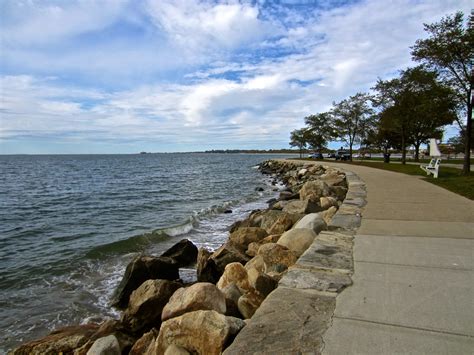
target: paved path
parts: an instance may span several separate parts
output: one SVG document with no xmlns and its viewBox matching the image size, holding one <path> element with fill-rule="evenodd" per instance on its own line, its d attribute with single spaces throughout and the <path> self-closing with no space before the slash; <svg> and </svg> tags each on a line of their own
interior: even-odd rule
<svg viewBox="0 0 474 355">
<path fill-rule="evenodd" d="M 353 285 L 338 295 L 332 325 L 323 337 L 325 343 L 324 354 L 474 354 L 474 202 L 412 176 L 359 166 L 337 164 L 337 166 L 356 173 L 366 184 L 368 202 L 363 213 L 362 224 L 355 237 Z"/>
</svg>

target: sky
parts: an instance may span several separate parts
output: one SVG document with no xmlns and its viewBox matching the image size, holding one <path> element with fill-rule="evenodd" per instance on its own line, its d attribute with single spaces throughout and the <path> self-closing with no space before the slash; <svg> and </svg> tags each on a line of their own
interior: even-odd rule
<svg viewBox="0 0 474 355">
<path fill-rule="evenodd" d="M 396 76 L 399 70 L 415 65 L 411 60 L 410 49 L 417 39 L 426 37 L 422 24 L 436 22 L 444 16 L 460 10 L 469 15 L 472 5 L 471 0 L 335 0 L 227 1 L 171 0 L 70 0 L 66 1 L 0 0 L 0 154 L 134 153 L 139 152 L 180 152 L 216 149 L 269 149 L 288 148 L 290 132 L 304 126 L 304 117 L 329 110 L 332 104 L 358 92 L 368 92 L 378 79 L 388 79 Z M 454 135 L 455 130 L 451 129 L 446 136 Z"/>
</svg>

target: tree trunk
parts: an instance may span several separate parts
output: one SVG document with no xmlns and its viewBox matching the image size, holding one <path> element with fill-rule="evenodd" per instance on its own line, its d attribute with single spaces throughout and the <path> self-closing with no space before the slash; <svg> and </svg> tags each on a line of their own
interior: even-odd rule
<svg viewBox="0 0 474 355">
<path fill-rule="evenodd" d="M 463 168 L 463 175 L 469 175 L 470 171 L 470 158 L 471 142 L 472 120 L 472 107 L 474 103 L 474 97 L 469 97 L 470 103 L 468 103 L 468 111 L 465 135 L 465 154 Z M 470 89 L 469 96 L 471 96 L 471 91 Z"/>
<path fill-rule="evenodd" d="M 302 157 L 302 149 L 301 145 L 299 150 L 300 160 Z"/>
<path fill-rule="evenodd" d="M 406 164 L 406 146 L 404 133 L 402 131 L 402 140 L 401 144 L 402 152 L 402 164 Z"/>
<path fill-rule="evenodd" d="M 418 162 L 419 162 L 419 150 L 421 143 L 422 142 L 416 142 L 415 145 L 415 161 Z"/>
</svg>

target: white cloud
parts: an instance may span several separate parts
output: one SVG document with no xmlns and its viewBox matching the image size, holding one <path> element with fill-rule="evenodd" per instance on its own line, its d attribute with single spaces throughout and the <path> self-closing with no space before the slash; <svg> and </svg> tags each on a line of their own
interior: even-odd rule
<svg viewBox="0 0 474 355">
<path fill-rule="evenodd" d="M 5 75 L 1 80 L 1 98 L 0 137 L 5 140 L 23 136 L 62 137 L 69 139 L 149 142 L 164 143 L 181 151 L 180 144 L 192 144 L 206 148 L 216 145 L 263 146 L 287 146 L 289 131 L 303 126 L 303 117 L 309 114 L 326 111 L 332 103 L 360 91 L 367 91 L 379 76 L 384 78 L 411 64 L 409 46 L 424 34 L 422 23 L 437 21 L 442 16 L 460 9 L 469 9 L 469 1 L 413 1 L 404 0 L 385 2 L 370 0 L 339 8 L 310 11 L 304 14 L 291 7 L 284 8 L 284 18 L 259 5 L 234 2 L 217 4 L 191 1 L 150 1 L 130 15 L 123 13 L 132 5 L 119 2 L 98 2 L 113 9 L 104 14 L 92 16 L 84 26 L 73 20 L 61 32 L 57 24 L 46 28 L 46 33 L 57 42 L 90 31 L 98 31 L 123 18 L 149 33 L 141 41 L 134 37 L 100 43 L 100 50 L 92 45 L 56 55 L 41 49 L 42 39 L 33 29 L 39 30 L 40 10 L 35 11 L 31 23 L 23 17 L 18 28 L 10 22 L 5 25 L 10 36 L 23 43 L 35 43 L 32 49 L 19 45 L 6 51 L 10 62 L 16 60 L 27 75 Z M 95 80 L 94 89 L 82 86 L 73 79 L 65 84 L 64 73 L 75 72 Z M 85 0 L 60 11 L 78 12 L 79 19 L 90 4 Z M 38 67 L 50 67 L 53 76 L 49 77 L 34 72 Z M 157 69 L 166 74 L 164 80 L 152 76 Z M 109 84 L 119 81 L 120 86 L 111 90 Z M 59 23 L 66 22 L 72 14 L 67 14 Z M 139 80 L 125 80 L 129 74 Z M 50 13 L 44 20 L 55 18 Z"/>
</svg>

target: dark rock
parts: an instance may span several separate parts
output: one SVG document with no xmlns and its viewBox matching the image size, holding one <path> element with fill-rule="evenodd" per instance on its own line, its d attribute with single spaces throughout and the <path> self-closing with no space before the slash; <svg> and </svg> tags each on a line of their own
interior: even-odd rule
<svg viewBox="0 0 474 355">
<path fill-rule="evenodd" d="M 142 333 L 149 330 L 153 327 L 159 328 L 163 309 L 175 291 L 182 287 L 181 283 L 167 280 L 147 280 L 131 294 L 128 307 L 122 315 L 122 320 L 134 334 L 139 331 Z"/>
<path fill-rule="evenodd" d="M 245 254 L 245 251 L 242 251 L 230 242 L 228 241 L 218 249 L 211 255 L 211 259 L 214 261 L 216 266 L 219 273 L 219 278 L 224 272 L 225 268 L 227 264 L 234 262 L 238 262 L 244 265 L 247 261 L 251 260 L 249 256 Z"/>
<path fill-rule="evenodd" d="M 215 284 L 217 283 L 221 275 L 218 270 L 214 260 L 209 257 L 213 254 L 205 248 L 199 248 L 198 252 L 197 263 L 197 278 L 198 282 L 209 282 Z"/>
<path fill-rule="evenodd" d="M 179 268 L 185 266 L 195 263 L 197 259 L 198 249 L 189 239 L 183 239 L 177 243 L 170 248 L 161 255 L 163 257 L 169 257 L 173 259 L 177 262 Z"/>
<path fill-rule="evenodd" d="M 229 209 L 228 209 L 224 211 L 225 214 L 229 214 L 233 213 L 233 211 Z"/>
<path fill-rule="evenodd" d="M 284 200 L 299 199 L 299 193 L 294 193 L 290 191 L 281 191 L 279 196 L 279 200 Z"/>
<path fill-rule="evenodd" d="M 139 287 L 144 282 L 150 279 L 157 279 L 174 280 L 179 279 L 179 274 L 178 265 L 174 259 L 163 257 L 138 256 L 127 265 L 124 276 L 116 290 L 112 300 L 112 306 L 122 310 L 127 307 L 131 293 Z"/>
<path fill-rule="evenodd" d="M 255 191 L 262 192 L 264 191 L 264 188 L 260 187 L 257 187 L 255 190 Z"/>
</svg>

